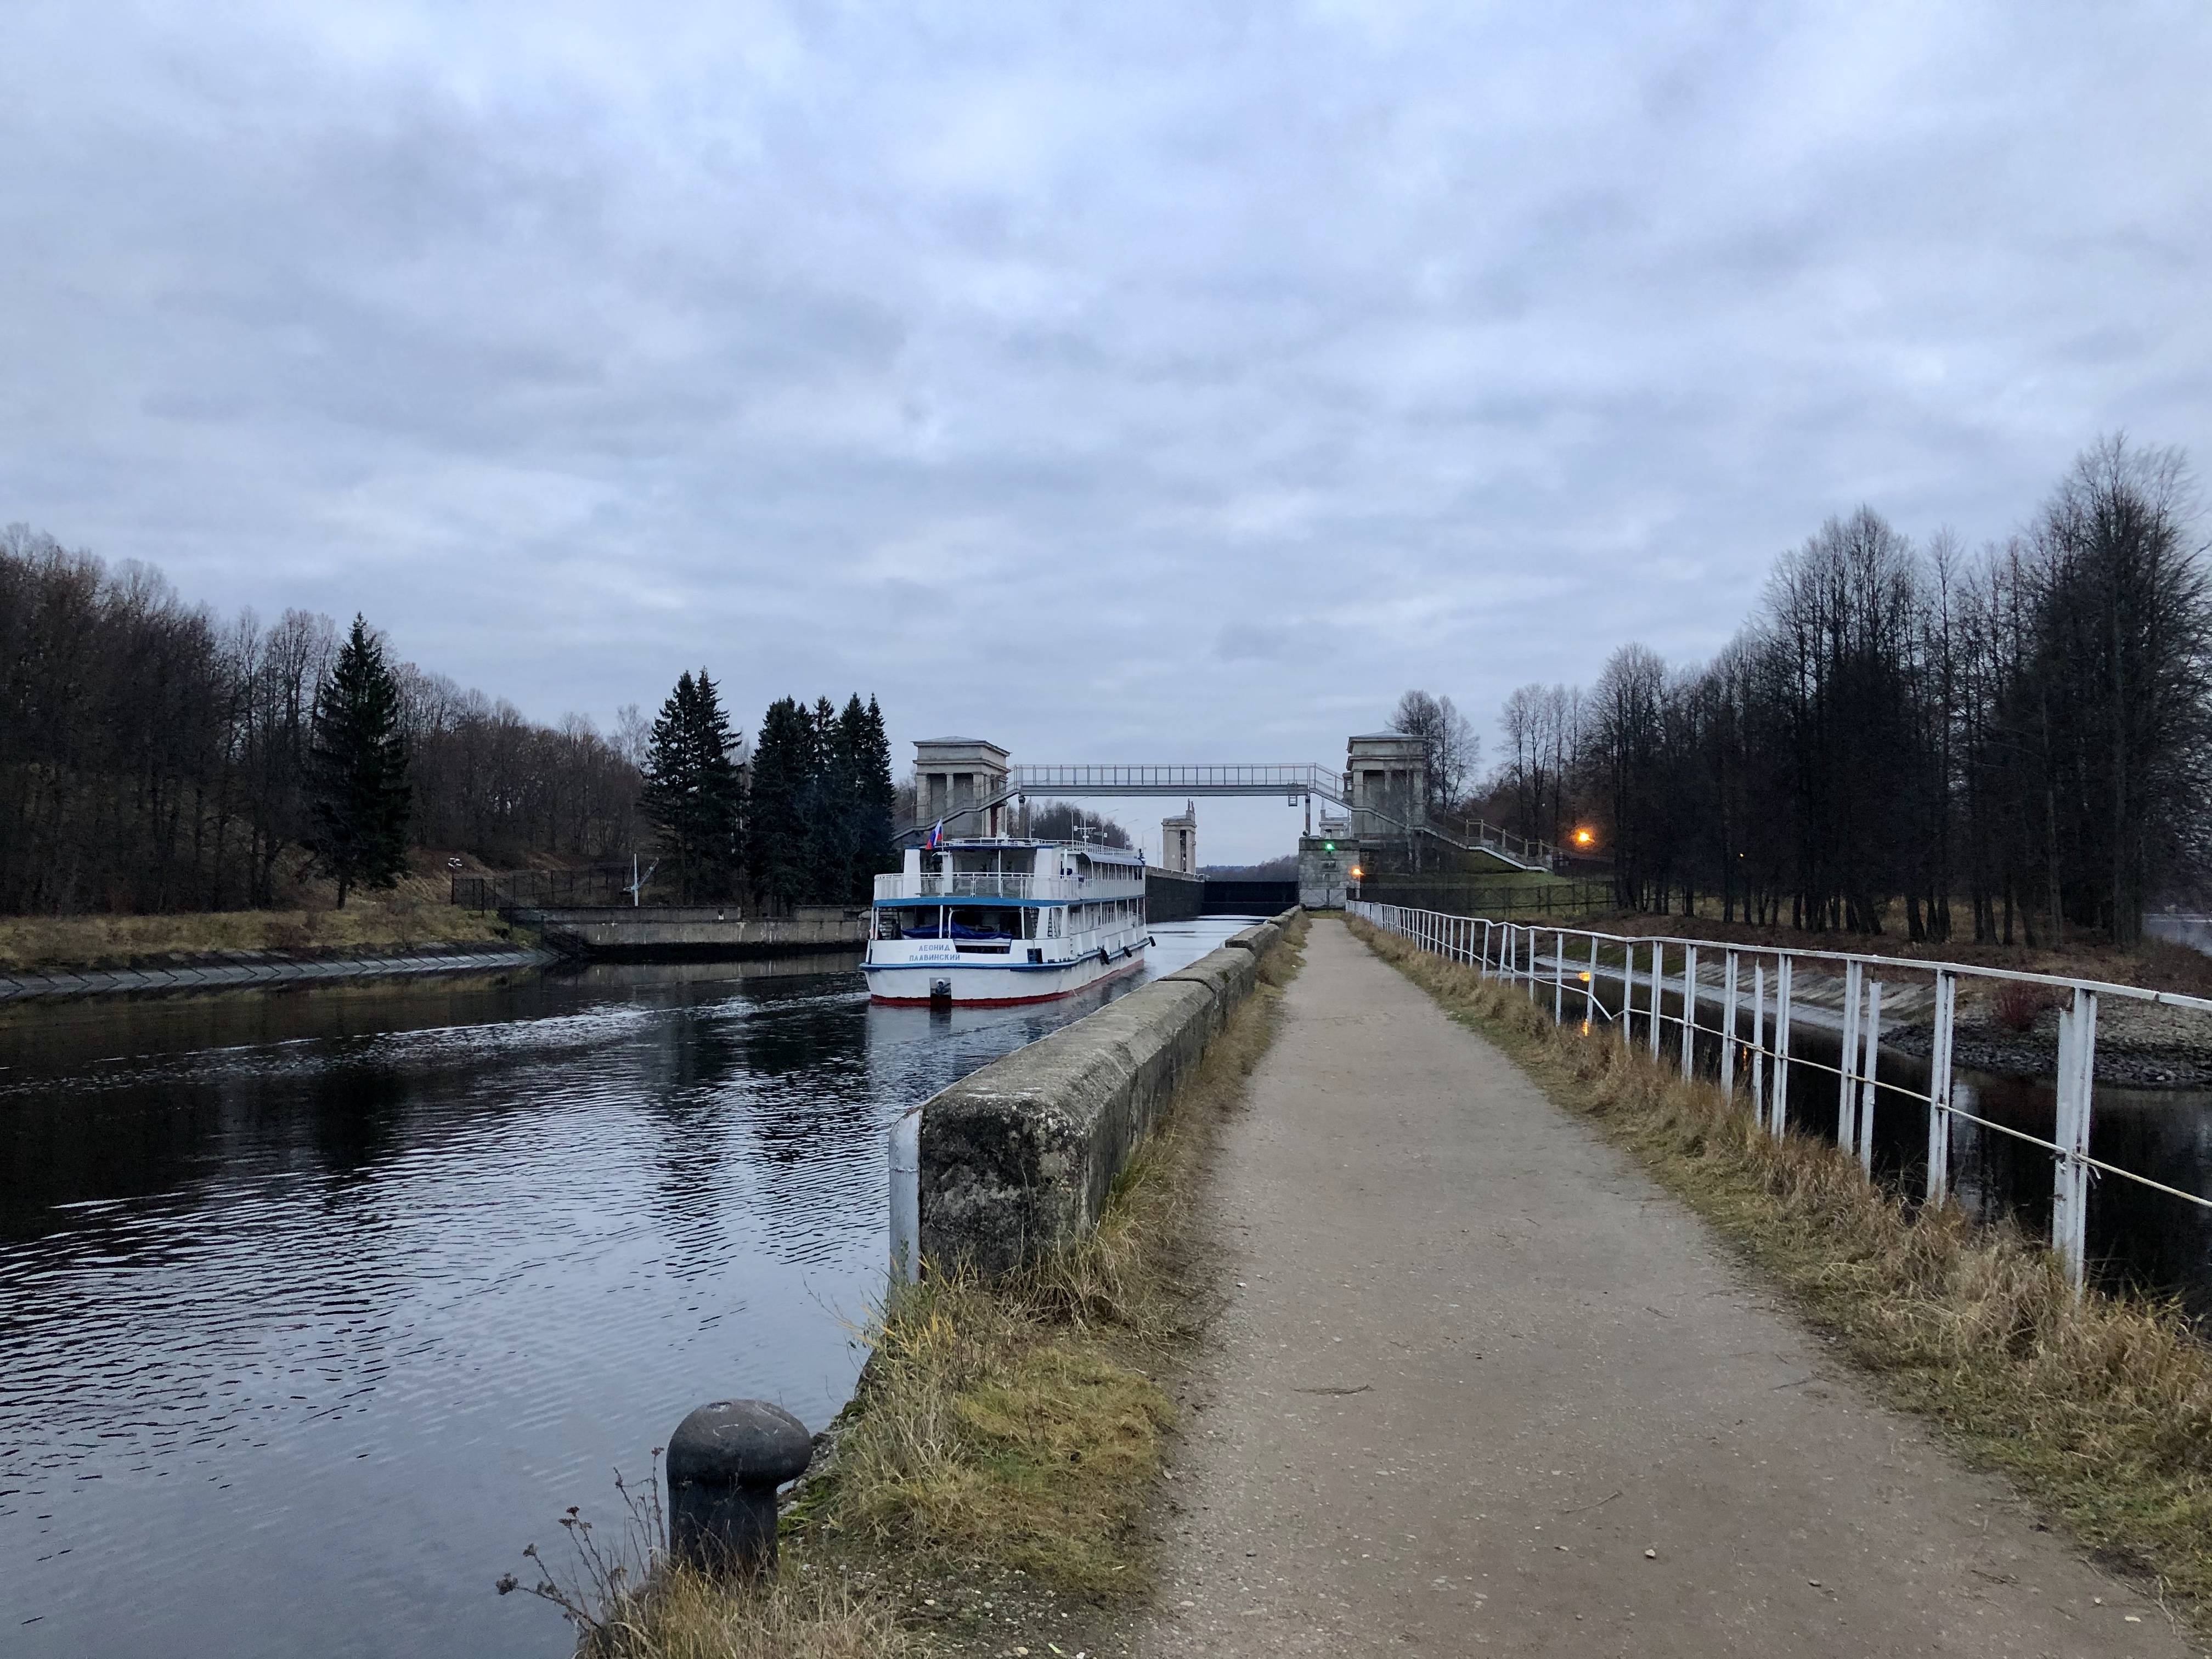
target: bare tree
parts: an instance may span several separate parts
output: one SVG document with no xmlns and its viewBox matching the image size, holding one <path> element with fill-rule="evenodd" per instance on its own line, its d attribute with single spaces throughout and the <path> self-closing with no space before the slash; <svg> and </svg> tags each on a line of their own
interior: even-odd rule
<svg viewBox="0 0 2212 1659">
<path fill-rule="evenodd" d="M 226 624 L 180 599 L 155 570 L 137 564 L 113 567 L 19 526 L 0 533 L 0 912 L 220 908 L 279 903 L 285 858 L 311 836 L 307 791 L 315 690 L 328 678 L 338 643 L 329 618 L 293 610 L 267 626 L 249 610 Z M 441 676 L 397 670 L 414 779 L 416 840 L 504 860 L 537 854 L 600 855 L 628 848 L 638 784 L 635 769 L 580 717 L 548 728 Z"/>
<path fill-rule="evenodd" d="M 1427 805 L 1431 811 L 1449 810 L 1460 805 L 1468 782 L 1479 766 L 1480 742 L 1470 722 L 1458 711 L 1449 696 L 1436 696 L 1420 690 L 1404 693 L 1390 719 L 1390 729 L 1422 739 L 1429 796 Z"/>
<path fill-rule="evenodd" d="M 1562 841 L 1568 779 L 1581 719 L 1581 692 L 1577 687 L 1531 684 L 1516 689 L 1508 699 L 1500 719 L 1508 751 L 1498 784 L 1512 799 L 1512 827 L 1518 834 L 1556 845 Z"/>
</svg>

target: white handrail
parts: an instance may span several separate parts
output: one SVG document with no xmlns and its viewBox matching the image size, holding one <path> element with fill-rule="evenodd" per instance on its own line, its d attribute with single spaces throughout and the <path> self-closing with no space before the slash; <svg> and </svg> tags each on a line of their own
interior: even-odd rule
<svg viewBox="0 0 2212 1659">
<path fill-rule="evenodd" d="M 1961 1120 L 2044 1150 L 2054 1158 L 2052 1243 L 2077 1288 L 2085 1282 L 2088 1182 L 2093 1170 L 2212 1210 L 2212 1200 L 2090 1156 L 2098 1002 L 2109 997 L 2212 1012 L 2212 1000 L 2103 981 L 1960 963 L 1911 960 L 1848 952 L 1729 945 L 1684 938 L 1653 938 L 1466 917 L 1353 899 L 1346 911 L 1490 977 L 1528 981 L 1533 999 L 1540 971 L 1539 934 L 1552 935 L 1554 1021 L 1563 1021 L 1568 941 L 1589 942 L 1585 1024 L 1602 1015 L 1620 1024 L 1625 1042 L 1637 1017 L 1644 1019 L 1654 1060 L 1661 1054 L 1660 1028 L 1670 1021 L 1680 1029 L 1679 1068 L 1687 1076 L 1696 1066 L 1696 1039 L 1709 1035 L 1719 1049 L 1717 1072 L 1724 1094 L 1735 1093 L 1738 1049 L 1746 1056 L 1752 1109 L 1770 1134 L 1785 1133 L 1790 1066 L 1808 1066 L 1838 1079 L 1837 1139 L 1871 1175 L 1874 1116 L 1881 1093 L 1922 1103 L 1929 1111 L 1925 1197 L 1940 1203 L 1949 1191 L 1949 1123 Z M 1954 1054 L 1957 983 L 1962 976 L 2060 988 L 2074 994 L 2061 1018 L 2056 1139 L 2047 1139 L 1987 1119 L 1955 1103 Z M 1933 1035 L 1927 1092 L 1878 1079 L 1883 980 L 1867 981 L 1871 968 L 1891 979 L 1924 975 L 1934 979 Z M 1838 1065 L 1791 1053 L 1794 969 L 1798 962 L 1841 964 L 1844 979 Z M 1710 993 L 1696 965 L 1699 949 L 1725 953 L 1721 978 L 1722 1025 L 1703 1024 L 1698 1014 Z M 1662 1000 L 1668 947 L 1684 951 L 1677 1016 L 1667 1015 Z M 1636 949 L 1650 946 L 1649 1004 L 1638 1009 Z M 1745 1041 L 1739 996 L 1744 961 L 1751 963 L 1751 1039 Z M 1622 989 L 1619 1013 L 1605 1009 L 1596 993 L 1600 974 L 1618 979 Z M 1601 946 L 1620 947 L 1619 966 L 1600 963 Z"/>
</svg>

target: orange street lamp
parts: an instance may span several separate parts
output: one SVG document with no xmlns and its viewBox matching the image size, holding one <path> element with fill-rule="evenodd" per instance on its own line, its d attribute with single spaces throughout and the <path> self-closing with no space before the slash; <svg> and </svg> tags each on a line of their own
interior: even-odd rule
<svg viewBox="0 0 2212 1659">
<path fill-rule="evenodd" d="M 1359 866 L 1354 866 L 1349 872 L 1352 878 L 1356 881 L 1364 878 L 1364 871 Z"/>
<path fill-rule="evenodd" d="M 1586 847 L 1593 843 L 1595 840 L 1594 833 L 1586 827 L 1576 830 L 1573 839 L 1578 847 Z"/>
</svg>

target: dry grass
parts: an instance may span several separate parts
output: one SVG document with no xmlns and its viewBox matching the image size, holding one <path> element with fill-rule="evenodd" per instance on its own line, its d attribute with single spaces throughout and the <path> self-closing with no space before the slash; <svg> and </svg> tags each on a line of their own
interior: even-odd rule
<svg viewBox="0 0 2212 1659">
<path fill-rule="evenodd" d="M 576 1632 L 578 1659 L 903 1659 L 923 1651 L 901 1628 L 890 1607 L 840 1574 L 783 1559 L 774 1574 L 728 1580 L 673 1561 L 668 1553 L 669 1527 L 655 1449 L 655 1474 L 641 1492 L 615 1477 L 620 1510 L 610 1528 L 572 1509 L 558 1522 L 568 1540 L 566 1568 L 550 1562 L 533 1542 L 523 1553 L 534 1567 L 535 1583 L 504 1575 L 495 1586 L 501 1595 L 519 1590 L 556 1605 Z"/>
<path fill-rule="evenodd" d="M 505 939 L 507 932 L 496 915 L 471 913 L 447 903 L 447 884 L 442 877 L 405 877 L 393 892 L 354 892 L 343 910 L 323 905 L 282 910 L 249 910 L 145 915 L 95 915 L 60 917 L 0 916 L 0 969 L 26 972 L 47 969 L 118 968 L 234 951 L 324 951 L 342 949 L 392 949 Z"/>
<path fill-rule="evenodd" d="M 2171 1304 L 2072 1293 L 2053 1255 L 2013 1228 L 1975 1225 L 1954 1206 L 1916 1210 L 1866 1182 L 1851 1158 L 1805 1137 L 1771 1139 L 1710 1082 L 1688 1082 L 1622 1045 L 1608 1026 L 1585 1036 L 1508 989 L 1354 920 L 1352 931 L 1455 1014 L 1502 1044 L 1564 1106 L 1590 1118 L 1785 1286 L 1892 1404 L 1934 1419 L 1974 1462 L 2004 1471 L 2112 1566 L 2143 1574 L 2203 1631 L 2212 1631 L 2212 1354 Z"/>
<path fill-rule="evenodd" d="M 927 1650 L 902 1626 L 891 1606 L 831 1573 L 790 1566 L 764 1584 L 737 1587 L 708 1575 L 662 1564 L 643 1592 L 622 1604 L 578 1648 L 582 1659 L 902 1659 Z"/>
</svg>

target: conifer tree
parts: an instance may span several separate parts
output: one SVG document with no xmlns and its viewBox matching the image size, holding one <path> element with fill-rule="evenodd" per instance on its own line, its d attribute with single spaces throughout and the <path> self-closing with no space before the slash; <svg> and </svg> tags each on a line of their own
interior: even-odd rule
<svg viewBox="0 0 2212 1659">
<path fill-rule="evenodd" d="M 308 844 L 319 867 L 337 881 L 339 908 L 356 884 L 390 890 L 405 866 L 406 833 L 412 802 L 399 689 L 384 658 L 382 645 L 358 614 L 327 678 L 319 689 L 313 716 L 309 780 L 312 836 Z"/>
<path fill-rule="evenodd" d="M 764 900 L 786 906 L 810 902 L 817 892 L 816 845 L 813 820 L 819 797 L 820 742 L 814 714 L 790 696 L 772 703 L 764 714 L 753 759 L 751 800 L 747 824 L 746 863 L 754 890 Z"/>
<path fill-rule="evenodd" d="M 659 833 L 664 859 L 674 866 L 679 894 L 689 902 L 727 897 L 740 848 L 742 805 L 740 781 L 732 753 L 735 740 L 713 682 L 703 668 L 696 678 L 684 672 L 651 728 L 641 809 Z"/>
<path fill-rule="evenodd" d="M 856 694 L 850 698 L 836 725 L 836 753 L 846 813 L 844 896 L 848 902 L 860 902 L 871 896 L 873 875 L 898 867 L 898 854 L 892 845 L 895 794 L 889 743 L 879 708 L 872 696 L 864 708 Z"/>
</svg>

